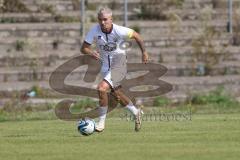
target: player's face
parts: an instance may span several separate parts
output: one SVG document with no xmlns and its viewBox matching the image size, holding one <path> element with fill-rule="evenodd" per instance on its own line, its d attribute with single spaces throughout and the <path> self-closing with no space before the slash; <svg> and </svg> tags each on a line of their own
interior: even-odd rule
<svg viewBox="0 0 240 160">
<path fill-rule="evenodd" d="M 98 21 L 100 25 L 102 30 L 105 32 L 109 32 L 111 30 L 112 24 L 112 16 L 107 14 L 100 14 L 98 17 Z"/>
</svg>

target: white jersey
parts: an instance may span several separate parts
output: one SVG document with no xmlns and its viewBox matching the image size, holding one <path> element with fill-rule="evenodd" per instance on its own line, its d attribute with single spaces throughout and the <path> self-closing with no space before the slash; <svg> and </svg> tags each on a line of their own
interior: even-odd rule
<svg viewBox="0 0 240 160">
<path fill-rule="evenodd" d="M 95 42 L 96 44 L 97 50 L 100 54 L 100 55 L 102 62 L 102 72 L 104 72 L 111 69 L 110 68 L 114 65 L 118 65 L 115 63 L 119 62 L 118 57 L 122 55 L 126 56 L 126 52 L 124 48 L 125 47 L 122 47 L 124 41 L 129 40 L 132 36 L 134 31 L 132 29 L 114 24 L 110 33 L 103 33 L 99 24 L 93 26 L 87 34 L 85 40 L 86 43 L 91 44 Z"/>
</svg>

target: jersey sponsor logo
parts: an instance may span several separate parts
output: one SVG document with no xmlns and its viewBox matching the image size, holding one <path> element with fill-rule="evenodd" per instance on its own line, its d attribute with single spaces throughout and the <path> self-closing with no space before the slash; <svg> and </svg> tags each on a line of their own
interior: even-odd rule
<svg viewBox="0 0 240 160">
<path fill-rule="evenodd" d="M 107 52 L 111 52 L 116 50 L 117 48 L 117 44 L 113 42 L 109 42 L 103 45 L 99 45 L 100 49 Z"/>
</svg>

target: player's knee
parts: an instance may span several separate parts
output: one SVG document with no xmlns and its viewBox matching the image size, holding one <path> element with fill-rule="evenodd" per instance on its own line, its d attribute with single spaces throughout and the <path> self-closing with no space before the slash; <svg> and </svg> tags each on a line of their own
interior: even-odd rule
<svg viewBox="0 0 240 160">
<path fill-rule="evenodd" d="M 115 92 L 113 92 L 113 95 L 119 102 L 121 98 L 120 95 L 119 95 Z"/>
<path fill-rule="evenodd" d="M 108 88 L 102 85 L 99 85 L 97 88 L 98 91 L 103 93 L 108 91 Z"/>
</svg>

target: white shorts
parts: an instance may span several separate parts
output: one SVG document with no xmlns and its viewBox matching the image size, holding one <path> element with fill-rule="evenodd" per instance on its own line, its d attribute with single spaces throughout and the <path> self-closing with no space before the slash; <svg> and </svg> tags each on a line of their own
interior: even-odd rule
<svg viewBox="0 0 240 160">
<path fill-rule="evenodd" d="M 102 78 L 109 83 L 112 88 L 116 88 L 116 87 L 120 86 L 122 80 L 126 77 L 126 73 L 127 73 L 126 69 L 122 68 L 114 68 L 114 69 L 103 72 L 101 72 Z"/>
<path fill-rule="evenodd" d="M 118 54 L 114 56 L 110 56 L 109 61 L 108 63 L 102 63 L 101 72 L 102 78 L 108 82 L 111 86 L 113 88 L 115 88 L 119 86 L 121 81 L 125 78 L 127 71 L 127 62 L 126 55 L 122 54 Z"/>
<path fill-rule="evenodd" d="M 114 87 L 113 82 L 111 76 L 111 71 L 107 71 L 105 72 L 101 72 L 102 78 L 109 83 L 109 84 L 113 89 Z"/>
</svg>

